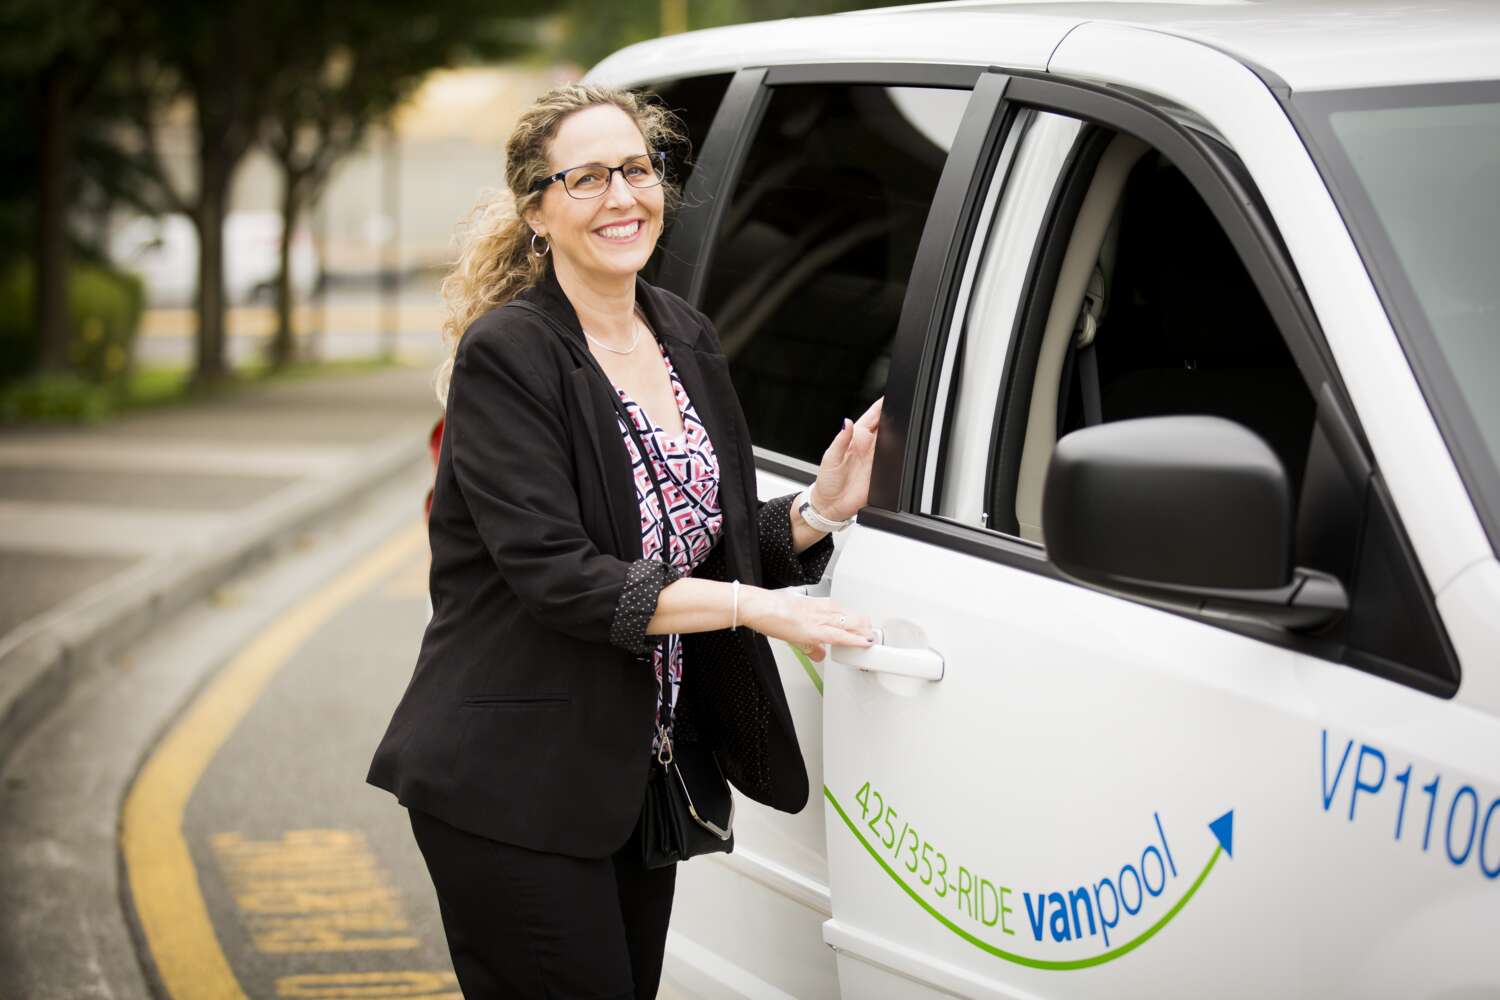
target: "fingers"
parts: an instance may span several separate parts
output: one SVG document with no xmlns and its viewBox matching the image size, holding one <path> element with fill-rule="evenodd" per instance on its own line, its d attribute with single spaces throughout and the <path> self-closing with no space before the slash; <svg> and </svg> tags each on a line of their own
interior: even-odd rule
<svg viewBox="0 0 1500 1000">
<path fill-rule="evenodd" d="M 874 635 L 872 624 L 868 618 L 857 613 L 837 608 L 829 608 L 828 613 L 822 620 L 820 624 L 863 637 Z"/>
<path fill-rule="evenodd" d="M 817 637 L 821 644 L 845 647 L 868 648 L 874 644 L 873 638 L 869 636 L 845 629 L 841 629 L 835 626 L 824 626 L 817 631 Z"/>
<path fill-rule="evenodd" d="M 843 425 L 825 451 L 822 464 L 836 466 L 842 461 L 856 435 L 854 427 L 846 418 Z"/>
<path fill-rule="evenodd" d="M 883 396 L 873 402 L 862 415 L 858 418 L 857 425 L 867 431 L 874 432 L 878 425 L 883 406 Z"/>
</svg>

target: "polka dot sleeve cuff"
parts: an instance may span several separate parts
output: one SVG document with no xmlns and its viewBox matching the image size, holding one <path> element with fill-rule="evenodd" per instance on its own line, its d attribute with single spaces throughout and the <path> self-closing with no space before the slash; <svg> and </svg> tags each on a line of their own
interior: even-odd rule
<svg viewBox="0 0 1500 1000">
<path fill-rule="evenodd" d="M 758 531 L 763 572 L 766 583 L 772 586 L 799 586 L 817 583 L 821 578 L 834 550 L 831 535 L 827 535 L 799 554 L 794 552 L 790 520 L 790 508 L 797 494 L 790 494 L 763 503 L 758 514 Z"/>
<path fill-rule="evenodd" d="M 679 571 L 657 559 L 640 559 L 630 564 L 610 629 L 610 643 L 638 656 L 646 656 L 661 637 L 646 635 L 645 628 L 655 613 L 661 589 L 682 576 Z"/>
</svg>

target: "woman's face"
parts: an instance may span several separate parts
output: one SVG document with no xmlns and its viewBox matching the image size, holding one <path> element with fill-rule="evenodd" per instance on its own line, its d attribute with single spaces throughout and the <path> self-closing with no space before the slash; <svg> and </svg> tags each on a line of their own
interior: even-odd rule
<svg viewBox="0 0 1500 1000">
<path fill-rule="evenodd" d="M 619 170 L 609 175 L 608 189 L 597 197 L 582 199 L 570 196 L 561 180 L 548 184 L 537 206 L 526 214 L 533 230 L 547 236 L 557 263 L 576 273 L 603 276 L 633 276 L 648 261 L 662 229 L 664 200 L 661 186 L 638 188 L 628 185 Z M 549 174 L 593 162 L 612 167 L 649 151 L 640 131 L 629 115 L 614 105 L 604 104 L 574 112 L 563 119 L 548 149 Z"/>
</svg>

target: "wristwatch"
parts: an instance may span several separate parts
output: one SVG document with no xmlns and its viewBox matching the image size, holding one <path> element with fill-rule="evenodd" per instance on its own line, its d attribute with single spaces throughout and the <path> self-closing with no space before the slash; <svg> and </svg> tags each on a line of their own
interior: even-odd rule
<svg viewBox="0 0 1500 1000">
<path fill-rule="evenodd" d="M 804 491 L 794 501 L 797 511 L 806 524 L 818 531 L 828 533 L 840 531 L 848 527 L 853 521 L 852 517 L 839 521 L 830 520 L 822 515 L 813 507 L 809 492 Z"/>
</svg>

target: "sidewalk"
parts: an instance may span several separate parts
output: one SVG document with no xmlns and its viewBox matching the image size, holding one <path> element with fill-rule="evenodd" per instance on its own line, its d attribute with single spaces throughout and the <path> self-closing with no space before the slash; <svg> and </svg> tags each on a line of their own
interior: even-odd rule
<svg viewBox="0 0 1500 1000">
<path fill-rule="evenodd" d="M 0 760 L 31 723 L 58 700 L 71 674 L 104 650 L 116 648 L 282 544 L 293 543 L 300 529 L 425 458 L 426 436 L 438 412 L 426 367 L 323 376 L 250 387 L 223 398 L 128 417 L 100 428 L 0 431 L 0 677 Z"/>
</svg>

